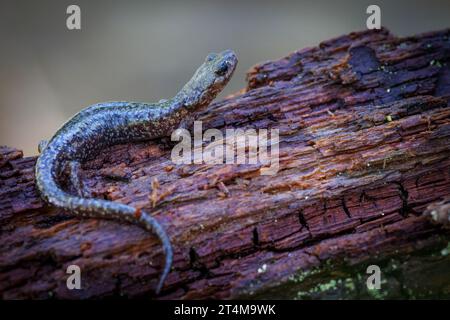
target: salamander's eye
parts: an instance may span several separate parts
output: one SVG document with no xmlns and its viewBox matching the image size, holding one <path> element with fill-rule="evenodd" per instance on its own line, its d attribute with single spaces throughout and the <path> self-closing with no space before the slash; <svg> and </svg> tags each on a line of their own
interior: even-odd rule
<svg viewBox="0 0 450 320">
<path fill-rule="evenodd" d="M 229 65 L 227 61 L 222 61 L 218 66 L 217 71 L 216 69 L 215 73 L 220 76 L 224 75 L 228 71 Z"/>
</svg>

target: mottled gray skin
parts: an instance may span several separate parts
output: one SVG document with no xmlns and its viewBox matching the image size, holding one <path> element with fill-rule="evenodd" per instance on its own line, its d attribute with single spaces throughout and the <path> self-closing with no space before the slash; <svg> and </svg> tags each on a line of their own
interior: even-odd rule
<svg viewBox="0 0 450 320">
<path fill-rule="evenodd" d="M 61 127 L 47 144 L 40 144 L 41 153 L 36 164 L 36 183 L 43 199 L 53 205 L 74 213 L 79 216 L 109 219 L 117 219 L 137 224 L 156 234 L 162 243 L 165 255 L 165 266 L 155 292 L 159 293 L 168 274 L 172 263 L 173 254 L 170 240 L 163 228 L 155 219 L 146 212 L 127 205 L 99 199 L 90 199 L 72 195 L 61 189 L 57 182 L 58 177 L 67 164 L 71 164 L 71 168 L 79 167 L 79 163 L 94 157 L 104 148 L 115 144 L 140 141 L 170 136 L 173 131 L 179 127 L 189 127 L 194 119 L 195 113 L 208 106 L 230 79 L 237 63 L 237 59 L 233 51 L 227 50 L 218 54 L 210 54 L 191 79 L 173 99 L 167 100 L 152 104 L 133 102 L 109 102 L 96 104 L 88 107 L 78 113 Z M 79 180 L 74 176 L 71 182 Z"/>
</svg>

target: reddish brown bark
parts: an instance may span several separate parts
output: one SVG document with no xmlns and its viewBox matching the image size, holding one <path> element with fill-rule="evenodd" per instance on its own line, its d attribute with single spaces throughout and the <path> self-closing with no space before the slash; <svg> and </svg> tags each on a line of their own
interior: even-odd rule
<svg viewBox="0 0 450 320">
<path fill-rule="evenodd" d="M 257 293 L 284 282 L 297 271 L 310 269 L 329 261 L 353 264 L 366 261 L 376 255 L 386 257 L 394 253 L 405 253 L 440 242 L 440 236 L 449 232 L 422 214 L 429 205 L 446 210 L 444 198 L 450 196 L 450 65 L 450 34 L 448 30 L 407 38 L 397 38 L 385 30 L 354 33 L 324 42 L 316 47 L 295 52 L 279 60 L 257 65 L 248 72 L 248 87 L 240 93 L 212 105 L 201 115 L 205 128 L 252 128 L 257 129 L 278 128 L 280 133 L 280 171 L 274 176 L 261 176 L 256 165 L 172 165 L 169 147 L 153 142 L 114 146 L 83 166 L 83 181 L 93 196 L 121 202 L 152 211 L 166 229 L 173 242 L 175 254 L 174 264 L 160 298 L 233 298 Z M 73 218 L 70 214 L 47 206 L 40 200 L 34 185 L 34 157 L 23 158 L 20 151 L 4 147 L 0 149 L 0 290 L 2 298 L 86 298 L 124 295 L 131 297 L 152 294 L 162 266 L 162 254 L 156 238 L 136 226 L 110 221 Z M 65 269 L 70 264 L 80 265 L 82 272 L 82 290 L 67 291 Z"/>
</svg>

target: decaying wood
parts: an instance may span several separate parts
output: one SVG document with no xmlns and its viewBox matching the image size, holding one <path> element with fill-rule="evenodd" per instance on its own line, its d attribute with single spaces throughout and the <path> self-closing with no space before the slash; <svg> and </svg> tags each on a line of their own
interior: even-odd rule
<svg viewBox="0 0 450 320">
<path fill-rule="evenodd" d="M 260 129 L 277 128 L 280 133 L 280 171 L 274 176 L 260 176 L 258 165 L 174 165 L 170 159 L 170 147 L 156 142 L 122 145 L 110 148 L 95 159 L 83 165 L 83 181 L 94 197 L 109 199 L 152 211 L 167 230 L 174 246 L 174 264 L 160 298 L 233 298 L 251 295 L 283 283 L 298 271 L 309 270 L 324 263 L 344 261 L 350 265 L 367 261 L 374 257 L 411 252 L 440 242 L 449 231 L 422 214 L 429 205 L 448 211 L 450 189 L 450 30 L 399 39 L 383 29 L 349 34 L 291 54 L 281 59 L 257 65 L 249 71 L 247 89 L 212 105 L 201 116 L 205 129 L 248 128 Z M 40 200 L 34 185 L 34 157 L 23 158 L 21 151 L 3 146 L 0 150 L 0 290 L 2 298 L 85 298 L 113 296 L 152 296 L 162 266 L 163 258 L 158 241 L 139 227 L 116 222 L 74 218 L 70 214 L 47 206 Z M 66 289 L 66 267 L 72 264 L 80 266 L 82 273 L 82 291 Z"/>
</svg>

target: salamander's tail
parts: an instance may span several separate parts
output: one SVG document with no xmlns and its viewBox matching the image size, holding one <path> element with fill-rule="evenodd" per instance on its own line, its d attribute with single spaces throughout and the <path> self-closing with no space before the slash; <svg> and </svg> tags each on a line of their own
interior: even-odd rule
<svg viewBox="0 0 450 320">
<path fill-rule="evenodd" d="M 162 226 L 157 222 L 157 220 L 145 212 L 141 211 L 140 219 L 145 221 L 144 226 L 150 226 L 152 232 L 156 233 L 162 243 L 165 255 L 165 265 L 159 281 L 156 290 L 156 294 L 159 294 L 170 271 L 173 259 L 173 252 L 170 240 Z"/>
<path fill-rule="evenodd" d="M 173 259 L 173 252 L 170 240 L 165 231 L 158 221 L 146 212 L 127 205 L 105 200 L 97 199 L 88 199 L 74 196 L 62 190 L 56 182 L 57 173 L 61 169 L 57 167 L 58 153 L 47 147 L 39 157 L 36 164 L 36 184 L 44 200 L 53 205 L 72 212 L 79 216 L 106 219 L 115 219 L 137 224 L 143 227 L 147 230 L 156 234 L 160 240 L 162 244 L 165 257 L 165 265 L 156 289 L 156 294 L 159 294 L 170 271 Z"/>
</svg>

